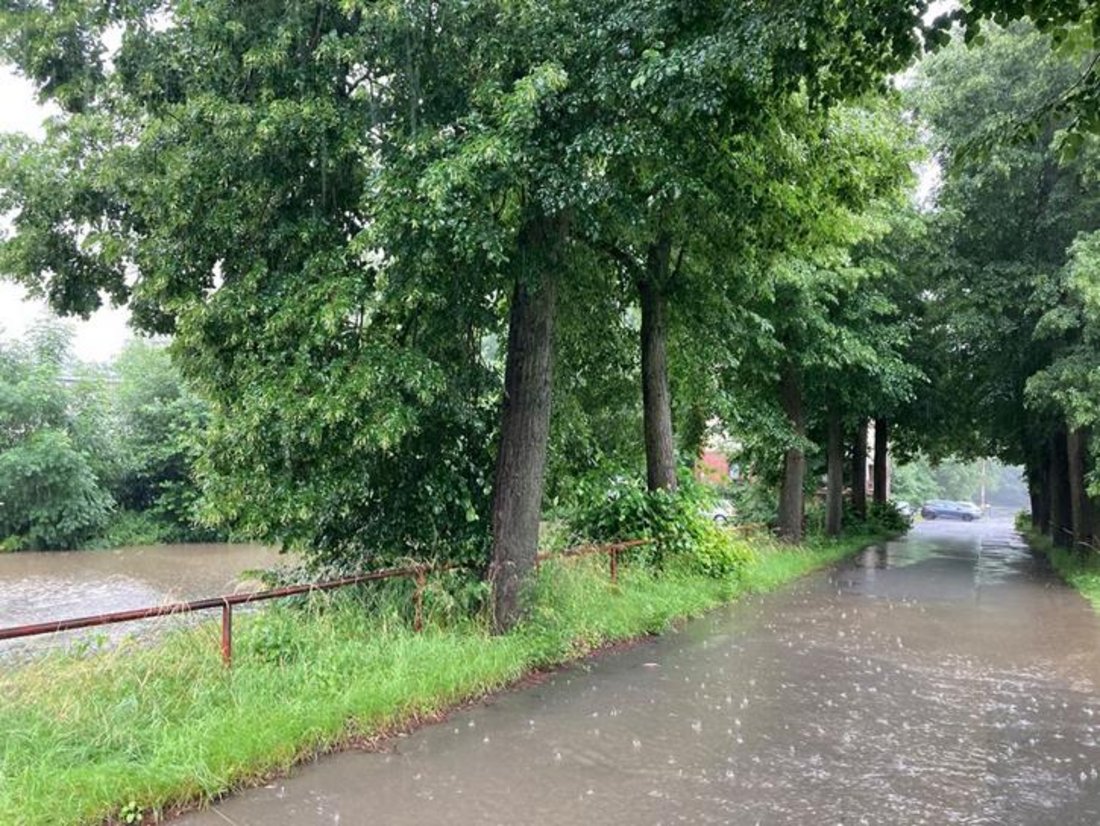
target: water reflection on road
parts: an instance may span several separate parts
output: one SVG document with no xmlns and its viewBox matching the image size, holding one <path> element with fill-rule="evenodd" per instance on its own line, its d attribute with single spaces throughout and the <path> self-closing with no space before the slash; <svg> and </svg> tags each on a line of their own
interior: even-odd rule
<svg viewBox="0 0 1100 826">
<path fill-rule="evenodd" d="M 1029 554 L 1006 520 L 968 524 L 934 523 L 776 594 L 749 599 L 653 642 L 563 671 L 545 684 L 500 698 L 398 741 L 387 754 L 352 753 L 320 760 L 288 779 L 228 800 L 214 810 L 182 818 L 188 826 L 342 824 L 1094 824 L 1100 821 L 1100 627 L 1087 605 Z"/>
<path fill-rule="evenodd" d="M 272 567 L 281 559 L 275 551 L 256 545 L 192 544 L 125 548 L 109 551 L 53 552 L 0 554 L 0 627 L 19 625 L 136 608 L 227 593 L 242 586 L 241 575 L 243 571 Z M 113 638 L 146 630 L 161 620 L 24 640 L 0 642 L 0 654 L 68 644 L 72 641 L 102 635 Z M 178 627 L 178 617 L 168 622 Z"/>
</svg>

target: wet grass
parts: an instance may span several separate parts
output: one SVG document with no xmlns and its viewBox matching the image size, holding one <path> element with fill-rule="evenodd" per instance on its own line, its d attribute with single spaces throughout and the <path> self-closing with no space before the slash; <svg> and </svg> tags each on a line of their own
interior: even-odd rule
<svg viewBox="0 0 1100 826">
<path fill-rule="evenodd" d="M 758 562 L 745 572 L 742 582 L 743 589 L 758 592 L 768 592 L 821 567 L 837 562 L 868 546 L 884 539 L 883 535 L 864 534 L 844 536 L 836 539 L 820 537 L 811 537 L 801 546 L 794 548 L 782 545 L 772 540 L 759 539 L 755 541 L 758 551 Z"/>
<path fill-rule="evenodd" d="M 746 539 L 758 554 L 741 579 L 722 581 L 687 575 L 656 575 L 624 565 L 619 586 L 609 582 L 601 561 L 543 566 L 529 621 L 510 635 L 490 637 L 481 621 L 456 619 L 443 598 L 434 603 L 437 613 L 421 635 L 409 630 L 407 593 L 376 590 L 369 605 L 346 594 L 317 598 L 306 606 L 277 606 L 237 619 L 234 668 L 226 671 L 219 662 L 216 622 L 161 636 L 154 645 L 134 643 L 90 656 L 54 654 L 0 675 L 0 823 L 20 826 L 94 824 L 200 803 L 282 772 L 312 755 L 359 742 L 436 715 L 460 703 L 504 687 L 537 670 L 567 662 L 605 644 L 660 632 L 677 619 L 698 615 L 745 592 L 767 590 L 858 550 L 875 537 L 855 536 L 832 542 L 816 540 L 796 551 L 762 539 Z"/>
<path fill-rule="evenodd" d="M 1020 529 L 1031 548 L 1047 556 L 1054 568 L 1061 578 L 1078 591 L 1090 602 L 1096 612 L 1100 614 L 1100 553 L 1082 553 L 1063 547 L 1055 547 L 1051 537 L 1024 526 Z"/>
</svg>

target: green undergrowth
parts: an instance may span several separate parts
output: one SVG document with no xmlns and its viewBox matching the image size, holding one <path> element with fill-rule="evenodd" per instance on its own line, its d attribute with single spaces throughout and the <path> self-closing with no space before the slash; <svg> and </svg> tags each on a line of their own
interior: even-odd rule
<svg viewBox="0 0 1100 826">
<path fill-rule="evenodd" d="M 1046 556 L 1059 576 L 1088 600 L 1096 611 L 1100 614 L 1100 554 L 1092 553 L 1082 554 L 1067 548 L 1054 546 L 1050 537 L 1026 526 L 1019 526 L 1030 547 Z"/>
<path fill-rule="evenodd" d="M 655 575 L 624 561 L 618 586 L 608 581 L 603 559 L 542 566 L 530 619 L 510 635 L 492 637 L 480 621 L 455 619 L 444 610 L 431 614 L 423 634 L 410 630 L 407 590 L 376 591 L 365 608 L 363 595 L 329 595 L 306 604 L 276 606 L 236 617 L 234 667 L 225 670 L 219 661 L 216 621 L 162 635 L 154 644 L 133 642 L 93 655 L 54 654 L 8 670 L 0 678 L 0 823 L 24 826 L 135 822 L 138 812 L 159 812 L 205 801 L 286 770 L 307 757 L 431 717 L 462 702 L 506 686 L 533 671 L 564 663 L 605 644 L 661 631 L 677 619 L 699 615 L 750 590 L 765 591 L 868 545 L 875 537 L 855 536 L 831 542 L 812 541 L 802 550 L 785 549 L 765 539 L 742 540 L 753 548 L 752 562 L 739 578 L 716 579 L 693 573 Z"/>
</svg>

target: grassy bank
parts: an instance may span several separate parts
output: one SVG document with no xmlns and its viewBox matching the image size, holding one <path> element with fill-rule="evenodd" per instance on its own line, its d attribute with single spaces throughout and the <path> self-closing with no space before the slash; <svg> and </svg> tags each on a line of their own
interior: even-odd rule
<svg viewBox="0 0 1100 826">
<path fill-rule="evenodd" d="M 676 619 L 699 614 L 748 591 L 765 591 L 852 553 L 876 538 L 854 535 L 836 541 L 813 540 L 801 551 L 782 549 L 763 539 L 753 541 L 758 557 L 739 581 L 722 581 L 695 576 L 655 576 L 626 564 L 618 587 L 608 582 L 602 561 L 543 567 L 531 620 L 510 635 L 491 638 L 479 621 L 448 619 L 445 599 L 435 601 L 438 616 L 421 635 L 409 630 L 406 599 L 394 592 L 378 598 L 370 611 L 348 596 L 315 601 L 305 608 L 278 607 L 239 618 L 235 632 L 235 668 L 226 672 L 218 660 L 215 622 L 166 636 L 154 646 L 132 645 L 83 659 L 57 654 L 0 676 L 0 824 L 98 824 L 111 817 L 137 823 L 138 813 L 203 801 L 285 770 L 306 757 L 430 717 L 458 703 L 505 686 L 533 671 L 569 661 L 603 644 L 661 631 Z"/>
<path fill-rule="evenodd" d="M 1067 548 L 1055 547 L 1050 537 L 1035 530 L 1026 525 L 1018 525 L 1030 547 L 1048 557 L 1060 577 L 1077 590 L 1090 602 L 1095 610 L 1100 614 L 1100 555 L 1092 553 L 1085 555 L 1077 553 Z"/>
</svg>

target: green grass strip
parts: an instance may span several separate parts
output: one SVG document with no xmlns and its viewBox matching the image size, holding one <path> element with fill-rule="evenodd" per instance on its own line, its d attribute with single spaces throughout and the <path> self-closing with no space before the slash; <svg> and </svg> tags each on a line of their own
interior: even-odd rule
<svg viewBox="0 0 1100 826">
<path fill-rule="evenodd" d="M 216 621 L 163 635 L 154 644 L 135 642 L 93 655 L 54 654 L 6 672 L 0 679 L 0 823 L 18 826 L 101 824 L 111 818 L 201 803 L 286 770 L 309 756 L 440 713 L 464 701 L 504 687 L 535 670 L 568 662 L 601 645 L 661 631 L 675 620 L 699 615 L 748 591 L 766 591 L 845 556 L 874 541 L 872 536 L 852 536 L 836 541 L 813 540 L 800 550 L 781 547 L 765 539 L 751 540 L 756 560 L 738 581 L 722 581 L 687 575 L 656 575 L 624 565 L 619 586 L 609 583 L 602 562 L 543 566 L 530 619 L 512 634 L 493 638 L 479 621 L 449 619 L 445 595 L 432 602 L 437 615 L 421 635 L 409 630 L 407 595 L 393 592 L 365 610 L 362 601 L 340 596 L 314 601 L 307 608 L 279 606 L 237 618 L 234 667 L 227 671 L 219 662 Z"/>
<path fill-rule="evenodd" d="M 1022 531 L 1027 542 L 1032 549 L 1047 556 L 1058 575 L 1088 600 L 1096 611 L 1100 614 L 1100 555 L 1093 553 L 1083 554 L 1064 547 L 1056 547 L 1050 537 L 1026 526 Z"/>
</svg>

